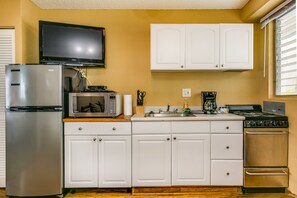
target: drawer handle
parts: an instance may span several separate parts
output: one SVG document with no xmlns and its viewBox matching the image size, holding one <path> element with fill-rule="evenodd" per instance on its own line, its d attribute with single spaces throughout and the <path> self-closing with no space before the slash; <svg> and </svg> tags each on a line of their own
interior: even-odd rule
<svg viewBox="0 0 297 198">
<path fill-rule="evenodd" d="M 287 175 L 289 174 L 285 171 L 283 170 L 279 172 L 254 172 L 246 171 L 247 176 L 248 175 L 255 176 L 280 176 Z"/>
<path fill-rule="evenodd" d="M 168 141 L 170 141 L 170 138 L 165 139 Z"/>
<path fill-rule="evenodd" d="M 111 129 L 114 131 L 117 129 L 114 127 Z"/>
<path fill-rule="evenodd" d="M 96 138 L 94 136 L 93 141 L 96 141 Z"/>
<path fill-rule="evenodd" d="M 102 140 L 102 138 L 99 138 L 100 143 Z"/>
<path fill-rule="evenodd" d="M 172 139 L 176 140 L 178 138 L 175 137 Z"/>
<path fill-rule="evenodd" d="M 228 172 L 225 174 L 228 176 L 231 174 Z"/>
<path fill-rule="evenodd" d="M 226 145 L 226 149 L 229 149 L 231 147 L 227 146 Z"/>
<path fill-rule="evenodd" d="M 228 126 L 226 127 L 227 131 L 230 127 Z"/>
<path fill-rule="evenodd" d="M 270 131 L 264 132 L 255 132 L 247 131 L 244 133 L 252 135 L 287 135 L 288 133 L 288 131 L 278 131 L 268 132 Z"/>
<path fill-rule="evenodd" d="M 78 130 L 81 131 L 82 129 L 82 127 L 79 127 Z"/>
</svg>

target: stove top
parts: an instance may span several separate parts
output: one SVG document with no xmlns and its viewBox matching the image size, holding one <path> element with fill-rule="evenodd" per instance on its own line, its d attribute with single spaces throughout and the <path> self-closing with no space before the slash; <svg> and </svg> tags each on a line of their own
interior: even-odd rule
<svg viewBox="0 0 297 198">
<path fill-rule="evenodd" d="M 288 126 L 288 117 L 283 115 L 274 114 L 270 113 L 262 112 L 262 108 L 261 105 L 225 105 L 229 108 L 229 112 L 238 115 L 246 117 L 243 123 L 245 128 L 287 128 Z"/>
</svg>

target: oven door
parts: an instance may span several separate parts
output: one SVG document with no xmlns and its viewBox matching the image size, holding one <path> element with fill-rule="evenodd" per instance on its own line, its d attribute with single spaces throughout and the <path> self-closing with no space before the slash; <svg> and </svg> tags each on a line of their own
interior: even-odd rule
<svg viewBox="0 0 297 198">
<path fill-rule="evenodd" d="M 288 165 L 288 129 L 278 128 L 268 128 L 264 129 L 260 128 L 244 128 L 244 167 L 285 167 Z"/>
</svg>

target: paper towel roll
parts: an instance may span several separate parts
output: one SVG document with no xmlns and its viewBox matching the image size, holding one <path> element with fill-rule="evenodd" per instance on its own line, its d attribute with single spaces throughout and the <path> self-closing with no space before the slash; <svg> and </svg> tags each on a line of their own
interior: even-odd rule
<svg viewBox="0 0 297 198">
<path fill-rule="evenodd" d="M 132 116 L 132 95 L 128 94 L 130 95 L 124 95 L 124 115 L 130 116 L 131 114 Z"/>
</svg>

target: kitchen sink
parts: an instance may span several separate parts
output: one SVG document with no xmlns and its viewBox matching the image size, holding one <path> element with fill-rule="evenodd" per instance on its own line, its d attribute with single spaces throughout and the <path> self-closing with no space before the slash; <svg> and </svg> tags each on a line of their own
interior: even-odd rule
<svg viewBox="0 0 297 198">
<path fill-rule="evenodd" d="M 195 115 L 190 113 L 147 113 L 143 116 L 146 117 L 195 117 Z"/>
</svg>

